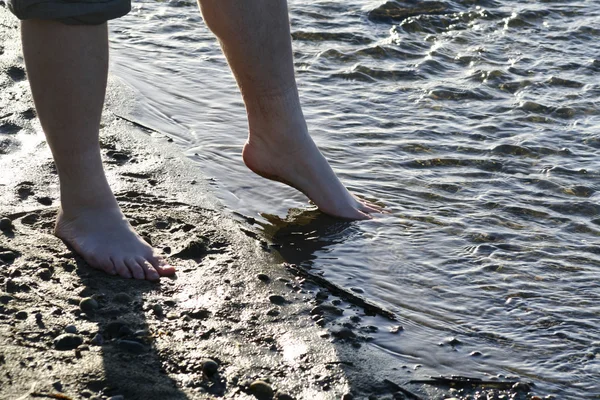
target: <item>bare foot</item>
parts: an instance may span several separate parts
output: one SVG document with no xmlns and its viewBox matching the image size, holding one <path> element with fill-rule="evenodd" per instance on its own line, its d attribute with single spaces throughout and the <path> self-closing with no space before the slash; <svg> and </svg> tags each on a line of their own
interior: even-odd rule
<svg viewBox="0 0 600 400">
<path fill-rule="evenodd" d="M 254 172 L 266 178 L 287 184 L 304 193 L 324 213 L 337 217 L 356 220 L 369 219 L 371 213 L 381 212 L 381 207 L 359 199 L 352 195 L 340 181 L 309 135 L 299 104 L 295 90 L 280 96 L 265 97 L 253 102 L 258 107 L 249 107 L 248 115 L 250 128 L 249 138 L 243 149 L 243 158 L 246 165 Z"/>
<path fill-rule="evenodd" d="M 174 275 L 175 270 L 172 266 L 164 265 L 163 261 L 154 255 L 153 249 L 138 235 L 127 221 L 118 206 L 96 209 L 86 209 L 79 211 L 74 215 L 67 215 L 61 208 L 59 212 L 55 229 L 55 235 L 70 245 L 91 266 L 113 275 L 117 275 L 126 278 L 144 279 L 154 281 L 160 280 L 160 276 Z"/>
</svg>

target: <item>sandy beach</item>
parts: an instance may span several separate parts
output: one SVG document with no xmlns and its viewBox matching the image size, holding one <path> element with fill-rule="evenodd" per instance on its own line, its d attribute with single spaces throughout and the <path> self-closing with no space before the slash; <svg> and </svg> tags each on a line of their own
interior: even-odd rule
<svg viewBox="0 0 600 400">
<path fill-rule="evenodd" d="M 447 398 L 475 398 L 474 393 L 495 393 L 496 398 L 534 398 L 526 384 L 514 387 L 472 387 L 453 389 L 398 381 L 403 365 L 394 365 L 393 356 L 369 347 L 369 332 L 376 328 L 363 322 L 362 317 L 375 315 L 400 341 L 403 333 L 394 316 L 347 292 L 284 263 L 273 244 L 253 234 L 251 217 L 244 224 L 229 217 L 210 193 L 209 182 L 174 147 L 167 136 L 145 128 L 127 118 L 132 99 L 126 88 L 111 78 L 101 132 L 101 146 L 109 180 L 126 215 L 140 234 L 179 270 L 174 278 L 155 283 L 115 278 L 92 269 L 51 233 L 59 203 L 58 178 L 33 107 L 20 49 L 18 22 L 0 1 L 0 228 L 0 399 L 54 398 L 59 399 L 194 399 L 215 398 L 258 399 Z"/>
</svg>

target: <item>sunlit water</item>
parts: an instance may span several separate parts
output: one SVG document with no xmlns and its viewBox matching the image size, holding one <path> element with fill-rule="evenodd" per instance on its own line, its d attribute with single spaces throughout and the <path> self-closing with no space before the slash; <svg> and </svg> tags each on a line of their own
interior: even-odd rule
<svg viewBox="0 0 600 400">
<path fill-rule="evenodd" d="M 305 197 L 291 189 L 256 177 L 244 167 L 239 154 L 246 137 L 246 122 L 242 102 L 223 56 L 192 2 L 137 2 L 131 15 L 112 23 L 112 71 L 139 92 L 138 121 L 174 138 L 186 156 L 197 162 L 199 173 L 215 179 L 215 191 L 230 211 L 256 217 L 267 239 L 281 244 L 285 259 L 322 271 L 329 280 L 355 290 L 399 315 L 406 330 L 400 335 L 378 334 L 373 344 L 397 356 L 401 365 L 421 364 L 428 374 L 514 375 L 537 382 L 536 392 L 574 399 L 600 397 L 600 194 L 600 105 L 600 4 L 595 0 L 562 1 L 460 0 L 444 2 L 438 14 L 420 14 L 401 21 L 371 21 L 367 14 L 381 2 L 296 0 L 290 3 L 295 60 L 302 101 L 312 134 L 344 182 L 357 194 L 384 203 L 390 212 L 371 221 L 354 224 L 324 222 L 312 212 L 286 217 L 290 209 L 309 209 Z M 437 345 L 454 336 L 464 343 L 456 347 Z M 484 354 L 480 357 L 469 356 L 474 350 Z"/>
</svg>

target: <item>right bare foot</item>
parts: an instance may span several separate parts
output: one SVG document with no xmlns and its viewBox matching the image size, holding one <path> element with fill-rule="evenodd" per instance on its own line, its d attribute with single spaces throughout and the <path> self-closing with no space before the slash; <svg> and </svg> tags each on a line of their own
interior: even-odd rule
<svg viewBox="0 0 600 400">
<path fill-rule="evenodd" d="M 119 207 L 116 205 L 99 208 L 80 209 L 67 215 L 61 208 L 59 212 L 55 229 L 55 235 L 67 243 L 91 266 L 113 275 L 117 275 L 126 278 L 144 279 L 154 281 L 160 280 L 160 276 L 169 276 L 175 274 L 175 268 L 167 265 L 158 257 L 154 253 L 153 249 L 138 235 L 125 218 Z"/>
<path fill-rule="evenodd" d="M 336 175 L 309 135 L 299 102 L 296 90 L 292 89 L 280 96 L 264 96 L 260 98 L 246 99 L 250 129 L 249 138 L 243 149 L 243 158 L 246 165 L 254 172 L 266 178 L 287 184 L 304 193 L 324 213 L 337 217 L 355 220 L 367 219 L 371 218 L 370 214 L 383 211 L 381 207 L 357 198 L 349 192 Z"/>
</svg>

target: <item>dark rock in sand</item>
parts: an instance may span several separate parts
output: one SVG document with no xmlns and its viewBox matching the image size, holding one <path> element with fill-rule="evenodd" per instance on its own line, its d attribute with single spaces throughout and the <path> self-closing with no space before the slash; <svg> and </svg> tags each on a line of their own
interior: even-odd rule
<svg viewBox="0 0 600 400">
<path fill-rule="evenodd" d="M 112 321 L 105 326 L 103 331 L 103 335 L 110 339 L 111 338 L 118 338 L 126 336 L 133 331 L 124 323 L 120 321 Z"/>
<path fill-rule="evenodd" d="M 37 201 L 41 204 L 47 206 L 51 206 L 53 202 L 51 198 L 46 196 L 41 197 L 37 198 Z"/>
<path fill-rule="evenodd" d="M 118 344 L 119 349 L 129 352 L 129 353 L 140 354 L 145 353 L 146 349 L 144 345 L 136 341 L 130 340 L 119 340 L 117 344 Z"/>
<path fill-rule="evenodd" d="M 79 303 L 79 306 L 82 311 L 90 315 L 93 315 L 97 310 L 99 306 L 97 301 L 94 299 L 90 297 L 85 297 L 87 298 L 83 298 Z"/>
<path fill-rule="evenodd" d="M 271 308 L 273 309 L 268 310 L 266 314 L 269 316 L 278 316 L 280 314 L 280 310 L 276 308 Z"/>
<path fill-rule="evenodd" d="M 0 260 L 6 262 L 6 263 L 10 263 L 14 261 L 18 256 L 18 254 L 12 251 L 1 251 L 0 254 Z"/>
<path fill-rule="evenodd" d="M 313 315 L 322 314 L 323 312 L 323 311 L 322 307 L 318 306 L 316 306 L 310 310 L 310 314 Z"/>
<path fill-rule="evenodd" d="M 342 396 L 342 400 L 353 400 L 354 398 L 352 394 L 348 393 L 347 393 Z"/>
<path fill-rule="evenodd" d="M 24 224 L 29 225 L 31 225 L 37 222 L 40 218 L 40 217 L 38 214 L 32 213 L 21 218 L 21 222 Z"/>
<path fill-rule="evenodd" d="M 201 361 L 203 373 L 207 375 L 207 376 L 211 376 L 215 374 L 218 371 L 219 365 L 218 363 L 211 359 L 206 359 Z"/>
<path fill-rule="evenodd" d="M 152 304 L 152 309 L 153 313 L 156 317 L 161 318 L 164 316 L 164 312 L 163 307 L 159 304 L 154 304 L 153 306 Z"/>
<path fill-rule="evenodd" d="M 24 311 L 20 311 L 15 314 L 15 318 L 21 320 L 26 320 L 28 316 L 28 313 Z"/>
<path fill-rule="evenodd" d="M 205 319 L 209 317 L 210 315 L 210 311 L 206 309 L 200 308 L 198 308 L 188 313 L 189 317 L 196 319 Z"/>
<path fill-rule="evenodd" d="M 0 293 L 0 303 L 5 304 L 9 304 L 7 303 L 14 299 L 14 297 L 10 295 L 2 293 L 1 295 Z"/>
<path fill-rule="evenodd" d="M 269 297 L 269 301 L 274 304 L 279 305 L 283 305 L 286 301 L 284 297 L 280 295 L 270 295 Z"/>
<path fill-rule="evenodd" d="M 6 292 L 10 293 L 25 292 L 26 292 L 30 291 L 30 287 L 27 284 L 23 283 L 19 283 L 14 280 L 10 279 L 6 279 Z"/>
<path fill-rule="evenodd" d="M 376 22 L 389 23 L 398 22 L 410 17 L 425 14 L 441 14 L 448 11 L 448 5 L 442 2 L 432 1 L 413 0 L 411 1 L 398 1 L 390 0 L 367 13 L 369 20 Z"/>
<path fill-rule="evenodd" d="M 63 390 L 63 386 L 61 382 L 60 381 L 56 381 L 52 383 L 52 387 L 57 391 L 62 392 Z"/>
<path fill-rule="evenodd" d="M 44 281 L 48 281 L 51 279 L 52 275 L 53 274 L 51 270 L 47 268 L 45 268 L 38 271 L 37 276 Z"/>
<path fill-rule="evenodd" d="M 331 331 L 334 337 L 341 339 L 352 339 L 356 338 L 356 334 L 350 329 L 346 327 L 339 327 L 341 328 L 336 328 Z"/>
<path fill-rule="evenodd" d="M 269 384 L 265 382 L 260 380 L 256 380 L 250 384 L 249 388 L 249 392 L 253 395 L 260 400 L 267 400 L 273 398 L 274 392 L 272 388 Z"/>
<path fill-rule="evenodd" d="M 462 344 L 462 341 L 454 337 L 452 337 L 446 342 L 450 345 L 453 346 L 457 346 Z"/>
<path fill-rule="evenodd" d="M 470 353 L 470 356 L 474 357 L 478 357 L 482 356 L 482 353 L 479 351 L 474 351 Z"/>
<path fill-rule="evenodd" d="M 91 343 L 92 345 L 101 346 L 104 344 L 104 340 L 103 336 L 99 333 L 98 333 L 92 338 Z"/>
<path fill-rule="evenodd" d="M 20 66 L 16 66 L 14 65 L 10 67 L 6 71 L 8 75 L 13 81 L 21 81 L 25 79 L 26 75 L 24 68 Z"/>
<path fill-rule="evenodd" d="M 9 232 L 13 231 L 14 227 L 11 220 L 8 218 L 3 218 L 1 219 L 0 220 L 0 230 L 4 232 Z"/>
<path fill-rule="evenodd" d="M 61 335 L 54 339 L 54 344 L 56 349 L 62 351 L 75 349 L 76 348 L 83 343 L 83 339 L 81 336 L 74 334 L 66 333 Z"/>
<path fill-rule="evenodd" d="M 264 282 L 268 282 L 270 281 L 270 277 L 266 274 L 262 273 L 258 273 L 260 274 L 257 274 L 257 278 L 261 281 Z"/>
<path fill-rule="evenodd" d="M 116 303 L 123 304 L 128 304 L 132 302 L 132 298 L 129 294 L 125 293 L 121 292 L 123 293 L 118 293 L 113 297 L 112 301 Z"/>
<path fill-rule="evenodd" d="M 64 329 L 66 333 L 76 334 L 77 332 L 77 327 L 74 325 L 69 325 L 64 328 Z"/>
</svg>

